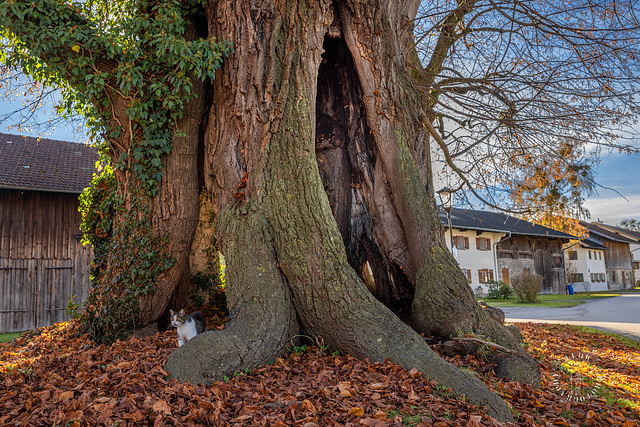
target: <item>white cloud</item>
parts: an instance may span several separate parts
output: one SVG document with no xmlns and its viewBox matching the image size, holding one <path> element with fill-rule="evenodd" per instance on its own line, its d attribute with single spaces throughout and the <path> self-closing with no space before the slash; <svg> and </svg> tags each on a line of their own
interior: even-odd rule
<svg viewBox="0 0 640 427">
<path fill-rule="evenodd" d="M 585 202 L 585 207 L 591 212 L 591 221 L 596 221 L 600 220 L 609 225 L 615 225 L 623 219 L 640 219 L 640 195 L 635 194 L 627 196 L 627 200 L 620 196 L 607 197 L 588 199 Z"/>
</svg>

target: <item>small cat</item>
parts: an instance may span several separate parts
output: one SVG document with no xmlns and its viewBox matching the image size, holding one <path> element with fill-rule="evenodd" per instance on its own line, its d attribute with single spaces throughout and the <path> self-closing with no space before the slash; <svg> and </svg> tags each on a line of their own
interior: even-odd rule
<svg viewBox="0 0 640 427">
<path fill-rule="evenodd" d="M 179 347 L 183 345 L 188 341 L 200 333 L 205 332 L 206 328 L 206 323 L 204 317 L 200 312 L 196 311 L 187 316 L 184 309 L 182 309 L 177 313 L 172 310 L 170 312 L 171 325 L 177 328 L 178 344 Z"/>
</svg>

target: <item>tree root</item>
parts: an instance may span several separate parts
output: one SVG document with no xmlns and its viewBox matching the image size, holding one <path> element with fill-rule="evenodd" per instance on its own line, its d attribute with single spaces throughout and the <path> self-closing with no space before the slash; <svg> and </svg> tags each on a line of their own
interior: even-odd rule
<svg viewBox="0 0 640 427">
<path fill-rule="evenodd" d="M 234 237 L 226 239 L 225 252 L 227 256 L 226 284 L 225 288 L 231 321 L 226 329 L 199 334 L 172 353 L 164 366 L 171 376 L 181 381 L 206 384 L 231 376 L 236 372 L 261 366 L 286 353 L 289 342 L 300 331 L 288 287 L 278 269 L 270 237 L 264 222 L 259 214 L 240 214 L 232 210 L 218 216 L 217 233 L 222 236 L 229 235 Z"/>
<path fill-rule="evenodd" d="M 232 377 L 234 373 L 263 366 L 269 361 L 286 354 L 287 336 L 290 332 L 283 327 L 278 327 L 277 323 L 273 325 L 251 323 L 244 321 L 233 322 L 228 328 L 220 331 L 209 331 L 198 335 L 171 354 L 164 367 L 169 373 L 169 377 L 175 378 L 181 382 L 208 384 L 226 377 Z M 280 323 L 283 326 L 287 323 Z"/>
<path fill-rule="evenodd" d="M 442 351 L 446 354 L 451 356 L 461 354 L 478 353 L 482 351 L 502 352 L 514 355 L 517 354 L 516 351 L 510 349 L 492 342 L 473 337 L 455 337 L 450 340 L 446 341 L 441 344 Z"/>
</svg>

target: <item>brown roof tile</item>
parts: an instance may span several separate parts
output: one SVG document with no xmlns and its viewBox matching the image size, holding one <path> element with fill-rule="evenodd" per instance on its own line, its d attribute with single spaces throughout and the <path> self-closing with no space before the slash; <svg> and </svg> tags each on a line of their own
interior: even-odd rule
<svg viewBox="0 0 640 427">
<path fill-rule="evenodd" d="M 83 189 L 89 185 L 95 170 L 95 164 L 98 159 L 98 154 L 96 149 L 90 145 L 70 142 L 0 133 L 0 188 L 8 188 L 42 190 L 60 192 L 80 193 Z"/>
</svg>

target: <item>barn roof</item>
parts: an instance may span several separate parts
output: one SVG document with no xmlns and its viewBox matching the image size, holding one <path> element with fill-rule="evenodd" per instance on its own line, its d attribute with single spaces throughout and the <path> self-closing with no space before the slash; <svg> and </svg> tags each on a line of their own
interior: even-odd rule
<svg viewBox="0 0 640 427">
<path fill-rule="evenodd" d="M 453 229 L 454 228 L 481 231 L 486 231 L 502 233 L 510 233 L 513 235 L 522 235 L 546 237 L 565 239 L 576 239 L 576 237 L 571 235 L 501 213 L 466 209 L 454 208 L 451 215 Z M 439 216 L 442 223 L 446 225 L 449 223 L 445 212 L 441 210 Z"/>
<path fill-rule="evenodd" d="M 90 184 L 98 157 L 97 150 L 90 145 L 42 138 L 38 138 L 0 133 L 0 188 L 47 191 L 73 193 L 79 193 Z"/>
<path fill-rule="evenodd" d="M 608 250 L 610 249 L 602 244 L 602 242 L 594 239 L 590 236 L 587 236 L 580 241 L 580 246 L 586 249 Z"/>
<path fill-rule="evenodd" d="M 617 227 L 607 225 L 596 222 L 594 222 L 587 225 L 588 231 L 601 238 L 605 238 L 614 241 L 633 244 L 640 242 L 640 233 L 635 232 Z"/>
</svg>

